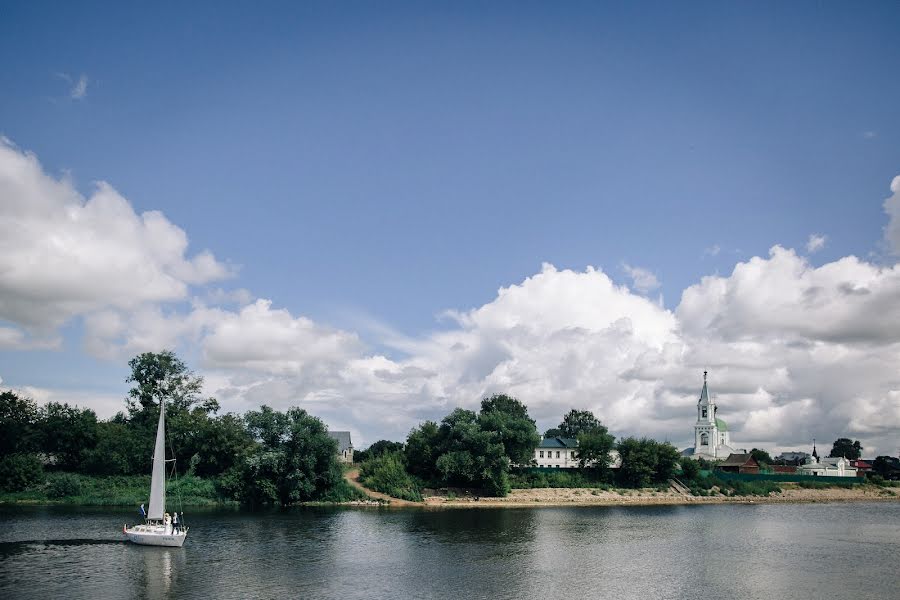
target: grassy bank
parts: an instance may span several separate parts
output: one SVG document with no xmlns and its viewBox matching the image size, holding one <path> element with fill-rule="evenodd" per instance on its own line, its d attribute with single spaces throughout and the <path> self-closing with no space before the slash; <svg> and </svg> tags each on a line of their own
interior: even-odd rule
<svg viewBox="0 0 900 600">
<path fill-rule="evenodd" d="M 150 486 L 150 476 L 92 476 L 69 473 L 48 473 L 38 482 L 22 491 L 14 492 L 0 491 L 0 504 L 64 504 L 88 506 L 137 506 L 148 501 Z M 167 495 L 170 501 L 186 506 L 210 506 L 237 505 L 236 501 L 223 495 L 216 479 L 186 475 L 167 483 Z M 342 479 L 316 503 L 322 504 L 341 503 L 365 500 L 365 495 Z"/>
<path fill-rule="evenodd" d="M 49 473 L 39 482 L 22 491 L 14 492 L 0 492 L 0 503 L 51 503 L 94 506 L 137 506 L 148 501 L 150 482 L 150 476 L 90 476 L 71 473 Z M 214 480 L 188 475 L 167 484 L 167 494 L 172 501 L 179 499 L 184 506 L 212 506 L 233 503 L 219 495 Z"/>
</svg>

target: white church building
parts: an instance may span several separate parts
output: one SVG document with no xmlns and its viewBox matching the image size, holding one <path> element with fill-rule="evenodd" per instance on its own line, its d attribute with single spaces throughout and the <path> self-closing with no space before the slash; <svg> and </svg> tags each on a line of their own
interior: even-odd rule
<svg viewBox="0 0 900 600">
<path fill-rule="evenodd" d="M 697 405 L 697 420 L 694 427 L 695 446 L 683 450 L 682 455 L 697 459 L 701 458 L 713 461 L 723 460 L 736 451 L 731 445 L 727 423 L 716 416 L 717 408 L 715 401 L 709 394 L 707 380 L 707 371 L 703 372 L 703 385 Z"/>
</svg>

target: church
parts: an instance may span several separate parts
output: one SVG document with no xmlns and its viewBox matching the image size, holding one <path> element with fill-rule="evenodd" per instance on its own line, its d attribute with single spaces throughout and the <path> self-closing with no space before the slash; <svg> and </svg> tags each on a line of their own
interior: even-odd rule
<svg viewBox="0 0 900 600">
<path fill-rule="evenodd" d="M 703 385 L 697 407 L 697 419 L 694 429 L 695 445 L 682 451 L 682 456 L 687 456 L 696 459 L 704 459 L 714 461 L 723 460 L 736 451 L 731 447 L 727 423 L 716 416 L 717 408 L 714 400 L 710 397 L 707 381 L 707 371 L 703 372 Z"/>
</svg>

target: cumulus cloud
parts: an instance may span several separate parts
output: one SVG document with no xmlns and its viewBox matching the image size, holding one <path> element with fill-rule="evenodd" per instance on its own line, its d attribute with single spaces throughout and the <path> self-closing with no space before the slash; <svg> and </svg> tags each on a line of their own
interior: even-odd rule
<svg viewBox="0 0 900 600">
<path fill-rule="evenodd" d="M 642 293 L 647 293 L 660 287 L 660 282 L 654 273 L 644 268 L 631 266 L 627 263 L 623 263 L 622 267 L 631 279 L 635 289 Z"/>
<path fill-rule="evenodd" d="M 827 236 L 823 234 L 810 234 L 806 246 L 807 252 L 811 254 L 819 251 L 824 248 L 827 240 Z"/>
<path fill-rule="evenodd" d="M 69 178 L 56 178 L 46 173 L 34 155 L 21 151 L 4 137 L 0 142 L 0 224 L 4 233 L 0 240 L 0 319 L 30 333 L 46 334 L 74 317 L 108 309 L 129 310 L 147 303 L 178 301 L 187 298 L 189 287 L 229 277 L 232 271 L 207 251 L 187 256 L 188 236 L 158 211 L 137 214 L 128 201 L 106 182 L 98 182 L 89 197 L 82 196 Z"/>
<path fill-rule="evenodd" d="M 772 450 L 807 448 L 811 439 L 860 438 L 868 454 L 894 452 L 900 423 L 900 265 L 878 265 L 850 256 L 816 267 L 794 250 L 774 245 L 767 254 L 739 262 L 728 276 L 707 276 L 685 290 L 673 311 L 641 295 L 659 285 L 651 271 L 629 266 L 634 291 L 613 281 L 602 269 L 561 270 L 547 263 L 533 276 L 499 289 L 493 299 L 482 306 L 445 311 L 450 326 L 418 336 L 400 336 L 387 327 L 369 327 L 383 352 L 373 352 L 355 332 L 332 328 L 242 290 L 226 291 L 203 287 L 231 273 L 209 253 L 187 256 L 187 234 L 157 212 L 138 214 L 109 184 L 99 184 L 89 198 L 82 197 L 68 180 L 46 176 L 35 159 L 4 142 L 0 147 L 0 222 L 10 234 L 0 239 L 0 347 L 15 348 L 54 340 L 55 328 L 78 315 L 84 322 L 84 344 L 91 353 L 117 360 L 139 351 L 186 346 L 198 359 L 195 365 L 207 378 L 206 391 L 217 396 L 226 410 L 246 411 L 265 403 L 282 409 L 296 404 L 323 418 L 331 427 L 351 430 L 358 445 L 384 437 L 400 440 L 423 419 L 438 419 L 457 406 L 476 408 L 481 398 L 500 391 L 522 398 L 542 429 L 556 424 L 570 408 L 593 410 L 617 435 L 648 435 L 684 446 L 690 444 L 702 370 L 710 370 L 710 384 L 737 447 L 763 446 Z M 895 178 L 885 209 L 891 219 L 884 233 L 893 250 L 900 252 L 900 180 Z M 94 406 L 88 395 L 55 395 Z"/>
</svg>

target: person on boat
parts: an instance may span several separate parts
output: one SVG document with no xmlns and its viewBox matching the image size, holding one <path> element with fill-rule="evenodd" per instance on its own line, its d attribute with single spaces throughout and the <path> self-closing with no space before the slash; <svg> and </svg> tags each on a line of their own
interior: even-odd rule
<svg viewBox="0 0 900 600">
<path fill-rule="evenodd" d="M 173 522 L 172 520 L 173 528 L 173 532 L 177 533 L 179 528 L 178 521 L 178 513 L 176 510 L 173 515 Z"/>
<path fill-rule="evenodd" d="M 171 532 L 171 518 L 170 514 L 166 512 L 164 515 L 164 523 L 165 531 L 167 534 Z"/>
</svg>

